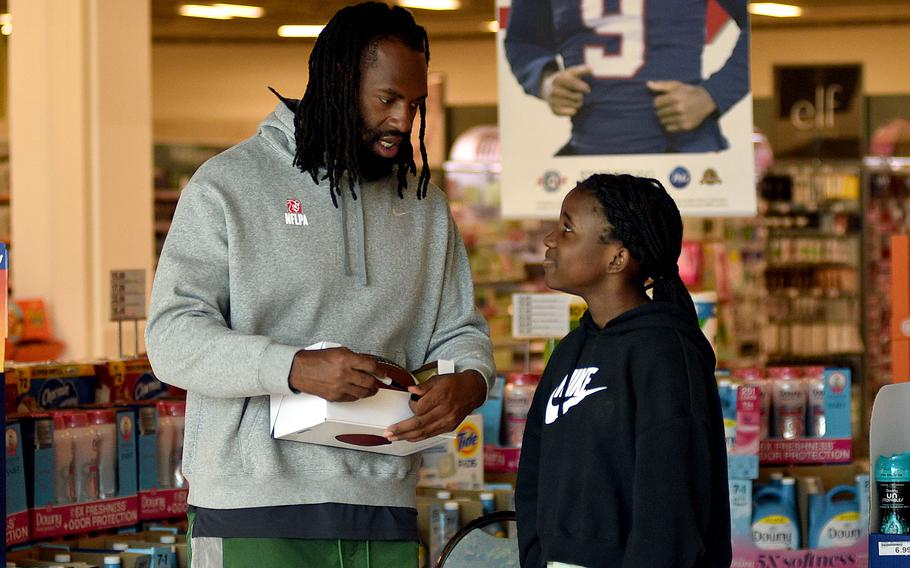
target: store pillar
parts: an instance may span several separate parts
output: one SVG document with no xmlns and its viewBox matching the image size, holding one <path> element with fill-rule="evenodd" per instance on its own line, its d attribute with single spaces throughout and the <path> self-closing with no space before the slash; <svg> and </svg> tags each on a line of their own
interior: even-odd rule
<svg viewBox="0 0 910 568">
<path fill-rule="evenodd" d="M 143 269 L 150 275 L 153 264 L 150 15 L 148 0 L 11 0 L 9 6 L 14 24 L 9 53 L 12 241 L 11 252 L 12 291 L 15 298 L 38 297 L 46 299 L 55 334 L 68 345 L 64 358 L 117 355 L 116 325 L 110 322 L 110 270 Z M 125 342 L 132 346 L 132 325 Z"/>
</svg>

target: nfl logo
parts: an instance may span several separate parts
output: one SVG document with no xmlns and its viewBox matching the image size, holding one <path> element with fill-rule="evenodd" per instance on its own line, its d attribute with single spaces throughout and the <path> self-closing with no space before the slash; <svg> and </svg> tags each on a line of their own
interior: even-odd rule
<svg viewBox="0 0 910 568">
<path fill-rule="evenodd" d="M 296 214 L 302 212 L 302 206 L 300 200 L 294 199 L 287 199 L 286 201 L 288 213 Z"/>
</svg>

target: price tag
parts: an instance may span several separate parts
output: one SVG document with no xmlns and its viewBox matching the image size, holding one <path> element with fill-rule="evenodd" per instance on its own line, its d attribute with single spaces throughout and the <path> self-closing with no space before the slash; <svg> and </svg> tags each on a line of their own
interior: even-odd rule
<svg viewBox="0 0 910 568">
<path fill-rule="evenodd" d="M 513 294 L 512 309 L 512 337 L 517 338 L 561 338 L 569 332 L 570 296 L 559 294 Z"/>
<path fill-rule="evenodd" d="M 136 320 L 145 319 L 145 304 L 146 300 L 145 291 L 146 286 L 145 281 L 146 274 L 144 270 L 112 270 L 110 283 L 111 321 Z"/>
<path fill-rule="evenodd" d="M 905 556 L 910 557 L 910 542 L 879 542 L 879 556 Z"/>
</svg>

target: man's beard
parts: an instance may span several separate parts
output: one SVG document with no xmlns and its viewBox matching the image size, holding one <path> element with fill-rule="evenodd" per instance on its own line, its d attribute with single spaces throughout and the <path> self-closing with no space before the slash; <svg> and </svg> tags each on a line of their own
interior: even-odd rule
<svg viewBox="0 0 910 568">
<path fill-rule="evenodd" d="M 374 129 L 362 129 L 361 143 L 358 147 L 358 156 L 360 167 L 360 173 L 366 181 L 376 181 L 387 177 L 392 174 L 394 166 L 406 167 L 413 157 L 413 148 L 410 142 L 410 132 L 404 132 L 393 130 L 382 131 Z M 380 139 L 386 136 L 396 136 L 401 138 L 397 154 L 394 158 L 387 158 L 377 155 L 373 149 Z"/>
</svg>

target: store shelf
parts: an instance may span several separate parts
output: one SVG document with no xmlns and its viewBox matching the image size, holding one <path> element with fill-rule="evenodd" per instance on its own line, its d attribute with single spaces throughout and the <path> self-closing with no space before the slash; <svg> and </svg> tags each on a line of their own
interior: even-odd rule
<svg viewBox="0 0 910 568">
<path fill-rule="evenodd" d="M 794 237 L 818 239 L 828 240 L 835 239 L 843 239 L 852 240 L 861 238 L 860 233 L 843 233 L 827 231 L 820 231 L 810 228 L 779 228 L 769 227 L 769 238 L 772 239 L 779 237 Z"/>
<path fill-rule="evenodd" d="M 155 200 L 164 201 L 175 201 L 179 200 L 181 192 L 180 190 L 165 190 L 159 189 L 154 191 L 154 196 Z"/>
<path fill-rule="evenodd" d="M 835 262 L 827 261 L 825 262 L 768 262 L 766 266 L 768 270 L 804 269 L 844 268 L 856 270 L 860 270 L 857 264 L 848 262 Z"/>
</svg>

